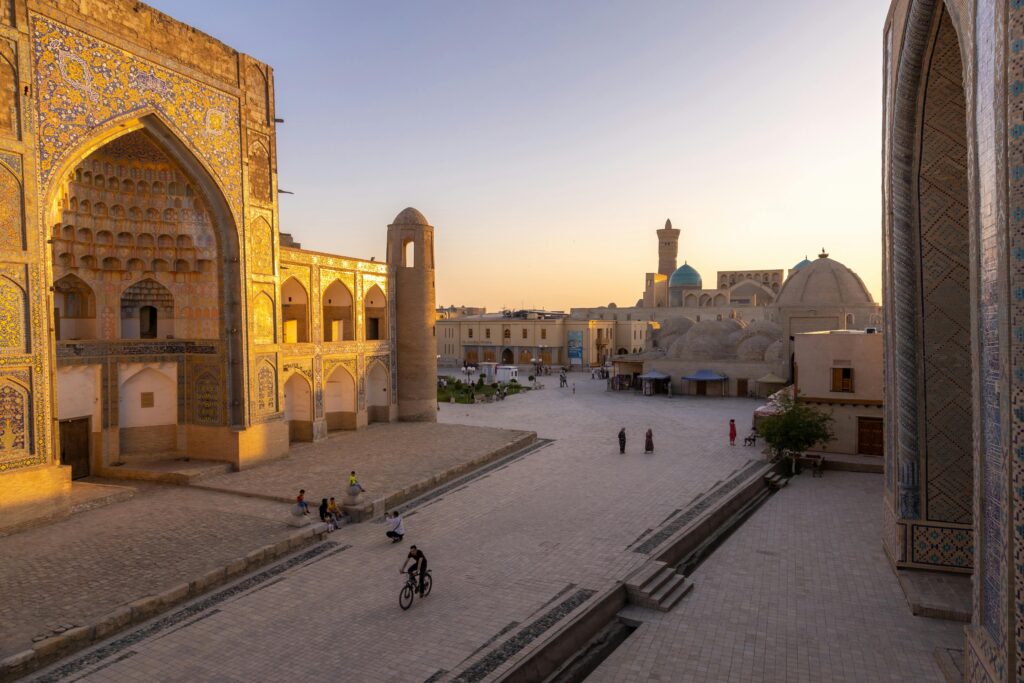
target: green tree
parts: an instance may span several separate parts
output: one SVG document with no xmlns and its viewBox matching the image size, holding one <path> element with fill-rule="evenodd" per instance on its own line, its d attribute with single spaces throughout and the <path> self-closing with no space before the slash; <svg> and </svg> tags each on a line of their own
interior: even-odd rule
<svg viewBox="0 0 1024 683">
<path fill-rule="evenodd" d="M 762 420 L 758 426 L 758 432 L 772 450 L 776 458 L 789 456 L 795 473 L 796 460 L 802 453 L 816 444 L 826 442 L 832 438 L 832 416 L 784 394 L 778 398 L 776 404 L 778 412 Z"/>
</svg>

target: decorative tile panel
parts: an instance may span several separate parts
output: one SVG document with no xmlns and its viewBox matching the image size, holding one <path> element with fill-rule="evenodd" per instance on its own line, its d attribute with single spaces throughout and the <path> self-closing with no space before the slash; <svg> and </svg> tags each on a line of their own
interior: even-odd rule
<svg viewBox="0 0 1024 683">
<path fill-rule="evenodd" d="M 212 172 L 239 221 L 241 216 L 240 139 L 239 104 L 236 98 L 43 16 L 32 14 L 30 18 L 32 38 L 38 144 L 38 173 L 41 187 L 48 187 L 53 175 L 80 145 L 115 121 L 156 110 Z"/>
<path fill-rule="evenodd" d="M 911 563 L 968 569 L 973 566 L 974 548 L 973 531 L 969 529 L 955 529 L 914 524 L 911 531 Z"/>
</svg>

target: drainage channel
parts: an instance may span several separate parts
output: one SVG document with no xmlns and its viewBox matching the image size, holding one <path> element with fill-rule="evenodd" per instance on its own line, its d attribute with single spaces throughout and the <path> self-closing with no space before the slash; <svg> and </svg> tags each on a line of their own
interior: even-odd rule
<svg viewBox="0 0 1024 683">
<path fill-rule="evenodd" d="M 625 588 L 623 584 L 620 604 L 602 625 L 577 623 L 576 627 L 594 629 L 593 635 L 580 646 L 562 658 L 562 663 L 543 679 L 544 683 L 581 683 L 624 643 L 642 623 L 622 615 L 617 611 L 626 605 Z M 675 565 L 682 574 L 689 575 L 695 570 L 772 495 L 773 491 L 767 485 L 746 500 L 735 512 L 718 524 L 706 530 L 696 546 L 685 555 Z M 702 513 L 720 506 L 727 506 L 733 497 L 748 495 L 743 492 L 747 487 L 737 491 L 741 483 L 750 481 L 749 476 L 756 467 L 748 466 L 735 474 L 711 505 L 697 500 L 694 505 Z M 696 538 L 676 538 L 669 548 L 662 548 L 659 556 L 671 554 L 673 546 L 693 544 Z M 505 675 L 500 680 L 520 680 L 523 676 Z M 650 543 L 652 551 L 660 542 Z M 694 529 L 698 535 L 702 531 Z"/>
<path fill-rule="evenodd" d="M 556 671 L 543 682 L 546 683 L 581 683 L 620 646 L 625 642 L 639 626 L 639 622 L 617 617 L 600 631 Z"/>
</svg>

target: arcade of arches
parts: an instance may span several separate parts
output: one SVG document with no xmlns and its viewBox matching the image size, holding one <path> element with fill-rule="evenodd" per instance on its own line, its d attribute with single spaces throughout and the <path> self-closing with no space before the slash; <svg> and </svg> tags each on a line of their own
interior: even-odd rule
<svg viewBox="0 0 1024 683">
<path fill-rule="evenodd" d="M 273 73 L 269 67 L 133 0 L 81 3 L 18 0 L 15 12 L 0 15 L 0 89 L 7 106 L 0 114 L 0 528 L 16 527 L 42 515 L 67 514 L 72 479 L 95 474 L 116 477 L 153 458 L 222 459 L 238 470 L 287 452 L 289 441 L 322 439 L 331 431 L 399 419 L 396 330 L 429 330 L 433 319 L 395 320 L 394 265 L 304 250 L 278 228 Z M 408 310 L 433 311 L 433 266 L 429 261 L 402 267 L 404 276 L 423 282 Z M 433 234 L 422 215 L 409 208 L 396 219 L 405 235 Z M 35 94 L 32 107 L 22 107 L 20 83 Z"/>
</svg>

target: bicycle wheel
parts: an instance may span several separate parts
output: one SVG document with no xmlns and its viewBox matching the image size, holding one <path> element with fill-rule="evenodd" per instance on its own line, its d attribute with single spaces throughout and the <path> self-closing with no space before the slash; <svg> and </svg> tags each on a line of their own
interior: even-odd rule
<svg viewBox="0 0 1024 683">
<path fill-rule="evenodd" d="M 412 587 L 407 583 L 401 590 L 399 600 L 400 606 L 403 610 L 407 610 L 412 604 L 414 597 L 414 592 Z"/>
<path fill-rule="evenodd" d="M 432 575 L 428 572 L 425 577 L 424 587 L 424 591 L 422 597 L 425 597 L 430 594 L 432 587 Z"/>
</svg>

